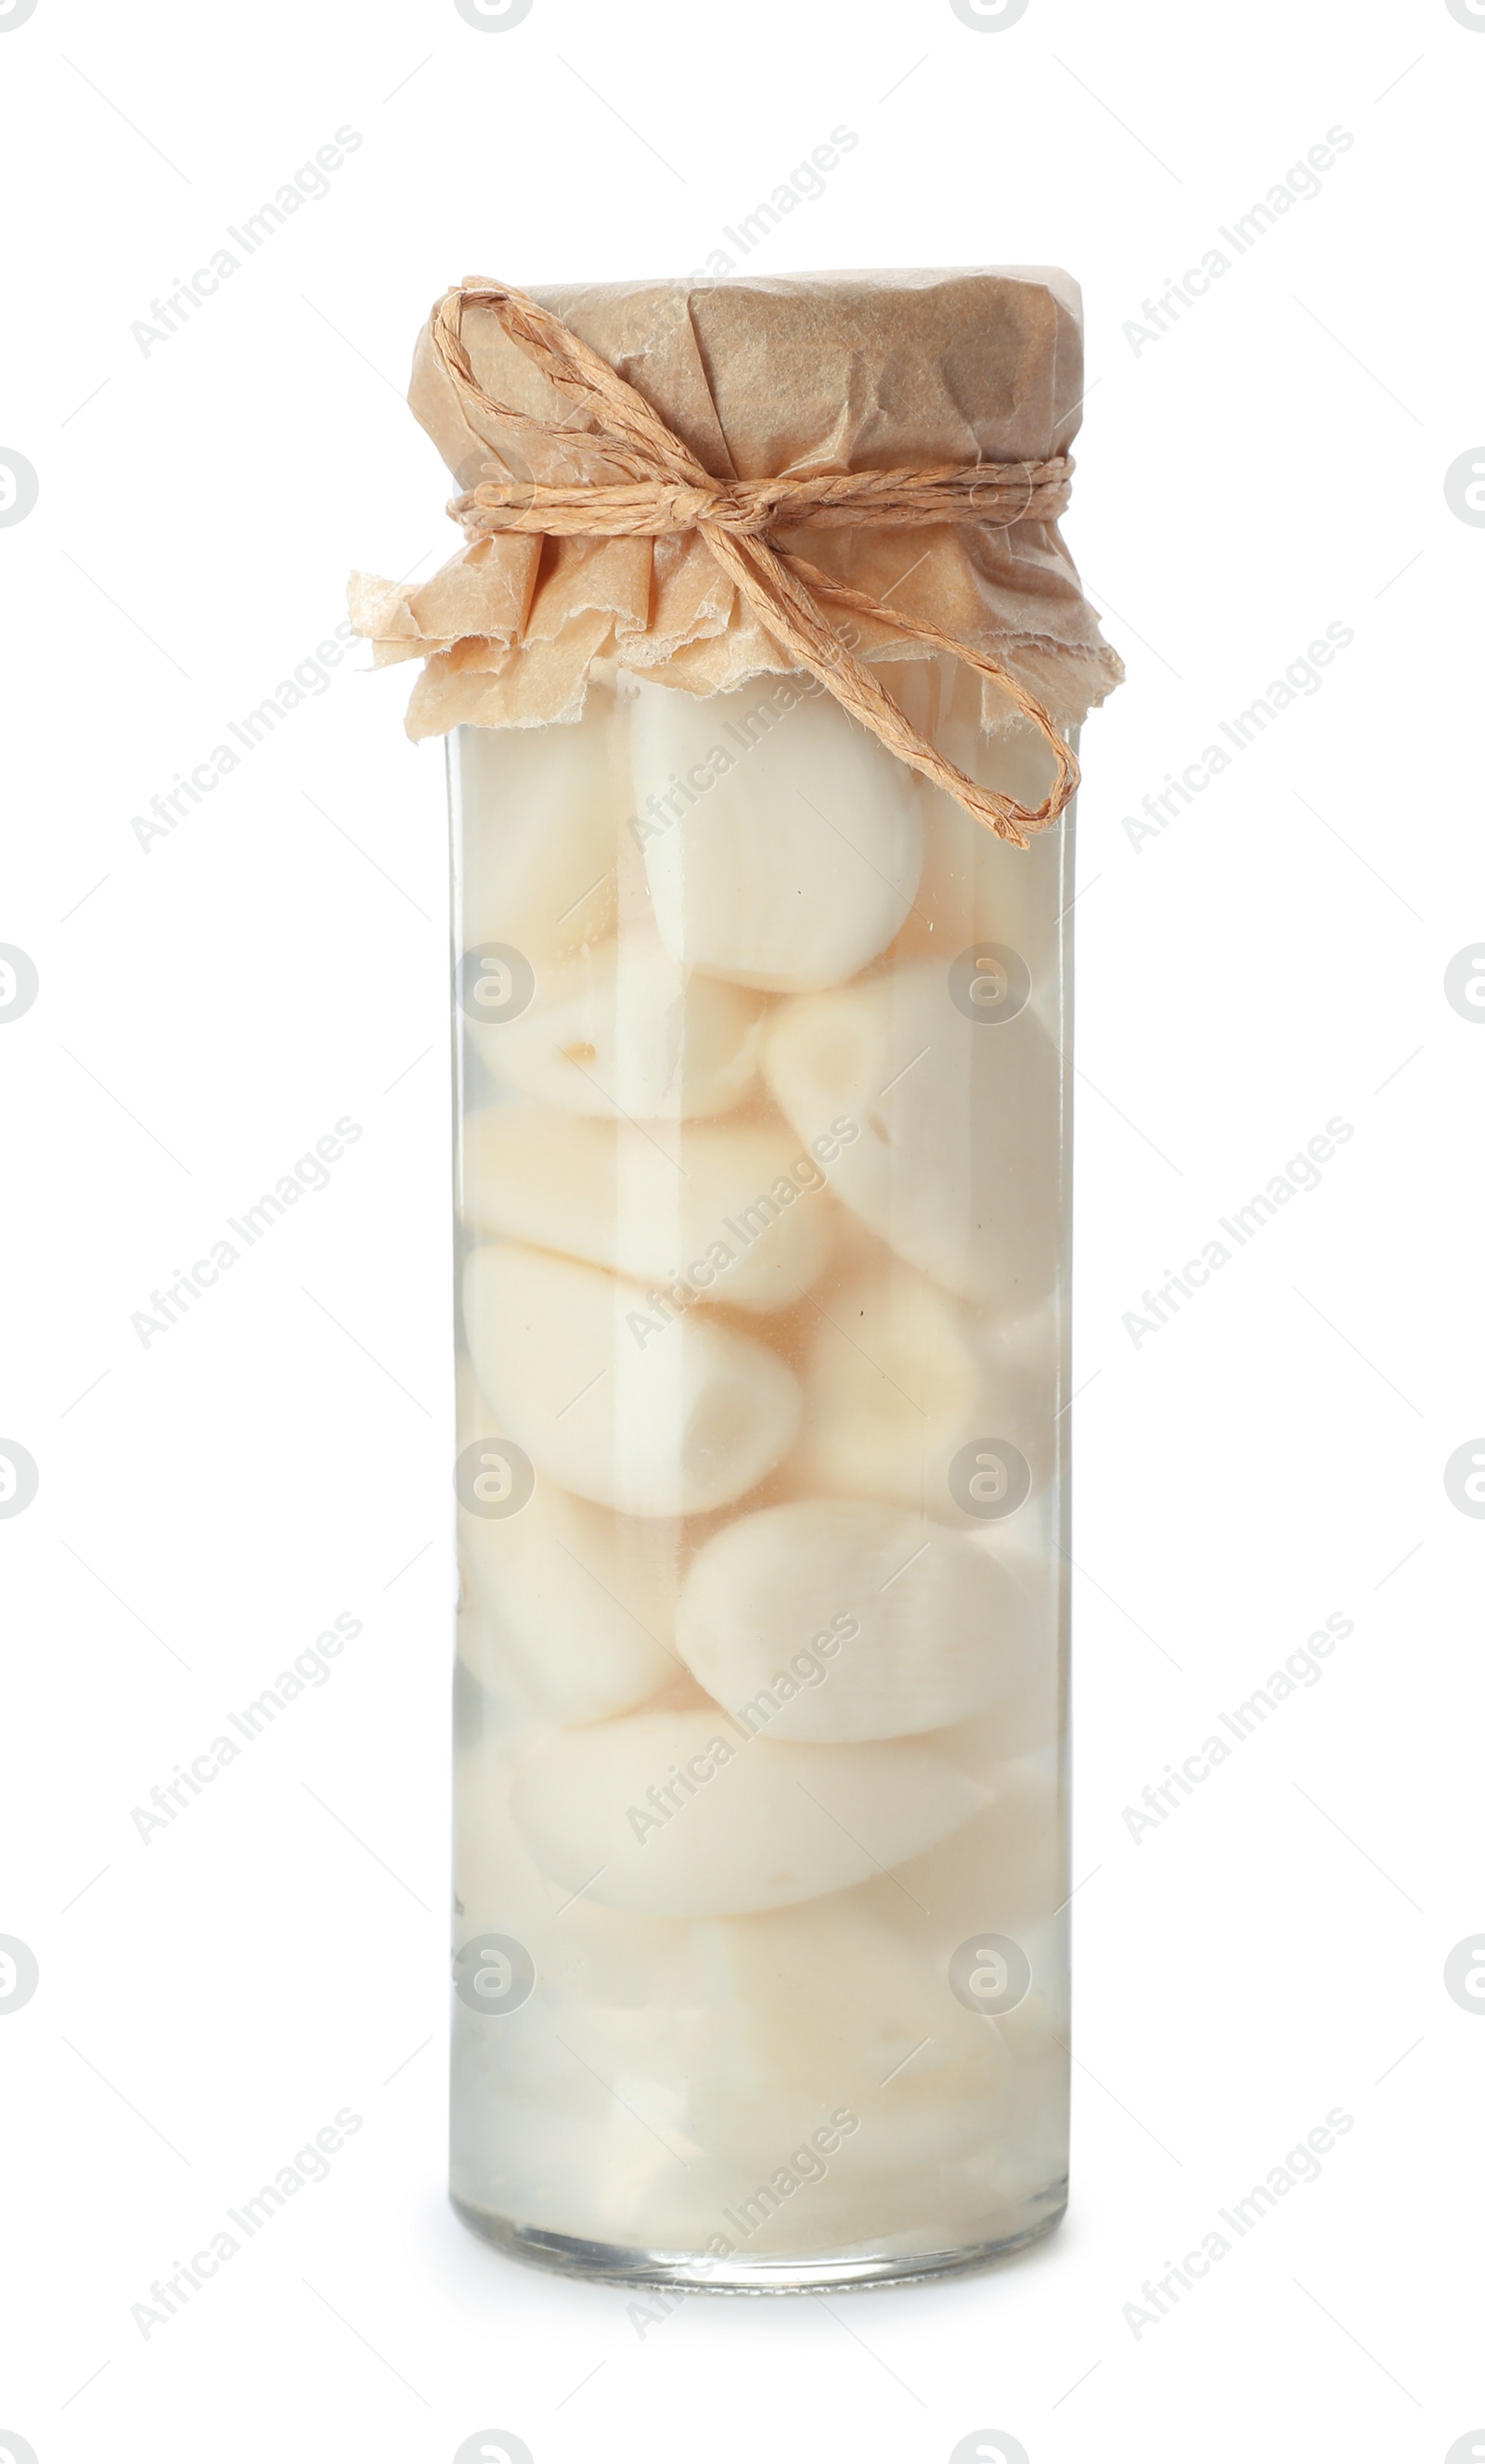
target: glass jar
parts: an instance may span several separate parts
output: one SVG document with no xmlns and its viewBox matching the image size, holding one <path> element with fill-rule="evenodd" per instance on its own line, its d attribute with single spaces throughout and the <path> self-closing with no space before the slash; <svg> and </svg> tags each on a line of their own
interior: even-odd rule
<svg viewBox="0 0 1485 2464">
<path fill-rule="evenodd" d="M 1066 1768 L 1071 814 L 1017 850 L 892 757 L 807 675 L 771 675 L 704 697 L 599 665 L 577 724 L 460 729 L 452 737 L 459 1549 L 453 2193 L 461 2215 L 504 2250 L 578 2274 L 751 2292 L 892 2281 L 970 2266 L 1048 2231 L 1065 2205 L 1067 2143 Z M 920 729 L 975 780 L 1037 803 L 1052 765 L 1031 730 L 982 733 L 979 679 L 945 659 L 876 669 Z"/>
</svg>

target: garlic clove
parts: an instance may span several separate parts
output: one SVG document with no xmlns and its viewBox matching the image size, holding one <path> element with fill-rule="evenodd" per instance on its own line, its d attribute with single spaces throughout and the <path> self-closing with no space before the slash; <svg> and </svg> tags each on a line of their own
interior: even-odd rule
<svg viewBox="0 0 1485 2464">
<path fill-rule="evenodd" d="M 518 1011 L 502 1020 L 471 1020 L 468 1029 L 476 1050 L 496 1080 L 562 1111 L 609 1119 L 620 1116 L 651 1120 L 712 1115 L 732 1109 L 756 1089 L 763 1002 L 756 993 L 682 970 L 645 923 L 624 932 L 561 965 L 535 968 L 535 992 Z"/>
<path fill-rule="evenodd" d="M 834 992 L 806 996 L 781 1006 L 770 1024 L 763 1063 L 771 1092 L 805 1145 L 821 1138 L 839 1146 L 831 1167 L 832 1188 L 862 1223 L 951 1291 L 1013 1312 L 1044 1294 L 1054 1276 L 1064 1196 L 1058 1163 L 1058 1063 L 1044 1029 L 1029 1009 L 1002 1023 L 965 1016 L 950 997 L 947 970 L 922 963 Z"/>
<path fill-rule="evenodd" d="M 689 1567 L 676 1609 L 676 1644 L 701 1685 L 743 1725 L 773 1741 L 846 1742 L 920 1734 L 988 1712 L 1019 1691 L 1031 1674 L 1034 1654 L 1032 1603 L 1008 1565 L 962 1535 L 913 1513 L 862 1501 L 838 1499 L 780 1504 L 735 1519 L 707 1542 Z"/>
<path fill-rule="evenodd" d="M 985 1792 L 946 1759 L 912 1740 L 848 1746 L 784 1746 L 742 1732 L 719 1707 L 643 1711 L 592 1727 L 565 1730 L 532 1749 L 519 1767 L 513 1799 L 516 1818 L 537 1864 L 552 1878 L 607 1904 L 655 1916 L 719 1915 L 786 1905 L 847 1887 L 930 1848 L 970 1816 Z"/>
<path fill-rule="evenodd" d="M 697 1299 L 765 1313 L 789 1308 L 815 1283 L 831 1251 L 832 1226 L 824 1173 L 785 1124 L 772 1119 L 702 1122 L 656 1133 L 624 1122 L 558 1114 L 522 1105 L 503 1104 L 473 1112 L 465 1120 L 459 1210 L 471 1226 L 588 1261 L 648 1284 L 682 1283 Z"/>
<path fill-rule="evenodd" d="M 459 1550 L 468 1597 L 461 1623 L 461 1657 L 483 1684 L 540 1719 L 573 1725 L 608 1718 L 642 1705 L 676 1680 L 683 1665 L 673 1646 L 678 1531 L 658 1520 L 623 1517 L 540 1479 L 525 1505 L 510 1515 L 459 1514 Z"/>
<path fill-rule="evenodd" d="M 795 991 L 842 983 L 889 944 L 908 915 L 922 860 L 923 831 L 913 776 L 823 690 L 791 676 L 704 699 L 663 686 L 641 682 L 631 718 L 635 810 L 660 935 L 674 957 L 687 964 L 762 989 Z"/>
<path fill-rule="evenodd" d="M 462 816 L 461 945 L 466 951 L 488 941 L 516 948 L 530 961 L 566 957 L 611 933 L 617 911 L 617 853 L 630 798 L 613 697 L 592 691 L 582 721 L 551 729 L 463 727 L 451 741 L 458 806 Z"/>
<path fill-rule="evenodd" d="M 466 1262 L 462 1297 L 470 1353 L 482 1392 L 499 1420 L 544 1476 L 568 1491 L 626 1513 L 662 1517 L 704 1513 L 748 1492 L 782 1458 L 796 1436 L 803 1403 L 797 1379 L 781 1359 L 753 1339 L 695 1310 L 675 1317 L 660 1295 L 589 1266 L 515 1243 L 480 1246 Z"/>
<path fill-rule="evenodd" d="M 806 1493 L 874 1497 L 935 1510 L 947 1499 L 946 1468 L 959 1445 L 980 1426 L 994 1427 L 1005 1415 L 981 1402 L 986 1379 L 962 1325 L 962 1309 L 942 1287 L 884 1251 L 882 1264 L 859 1269 L 819 1295 L 820 1309 L 802 1372 L 806 1397 L 806 1421 L 791 1466 Z"/>
</svg>

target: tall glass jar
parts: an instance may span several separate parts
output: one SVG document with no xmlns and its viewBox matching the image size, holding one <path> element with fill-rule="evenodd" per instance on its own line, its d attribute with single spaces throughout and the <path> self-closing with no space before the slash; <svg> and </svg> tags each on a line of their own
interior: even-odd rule
<svg viewBox="0 0 1485 2464">
<path fill-rule="evenodd" d="M 450 739 L 454 891 L 459 1552 L 453 2191 L 464 2218 L 505 2250 L 580 2274 L 753 2292 L 900 2279 L 968 2266 L 1046 2232 L 1064 2207 L 1067 2148 L 1066 1696 L 1071 814 L 1018 851 L 896 760 L 807 675 L 769 675 L 708 698 L 599 667 L 578 724 L 461 729 Z M 1037 803 L 1051 765 L 1031 731 L 984 735 L 977 678 L 936 659 L 877 670 L 919 727 L 974 779 Z"/>
</svg>

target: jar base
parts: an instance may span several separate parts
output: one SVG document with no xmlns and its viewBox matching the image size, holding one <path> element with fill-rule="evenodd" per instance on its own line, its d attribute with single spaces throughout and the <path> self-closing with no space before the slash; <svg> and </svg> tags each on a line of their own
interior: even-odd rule
<svg viewBox="0 0 1485 2464">
<path fill-rule="evenodd" d="M 1047 2236 L 1059 2224 L 1067 2207 L 1066 2182 L 1049 2189 L 1032 2206 L 1042 2211 L 1009 2231 L 972 2244 L 895 2254 L 865 2251 L 815 2257 L 748 2258 L 738 2253 L 723 2260 L 694 2254 L 641 2250 L 588 2240 L 510 2221 L 450 2195 L 456 2214 L 480 2238 L 521 2262 L 570 2277 L 654 2289 L 742 2296 L 763 2296 L 875 2289 L 972 2273 L 986 2267 Z"/>
</svg>

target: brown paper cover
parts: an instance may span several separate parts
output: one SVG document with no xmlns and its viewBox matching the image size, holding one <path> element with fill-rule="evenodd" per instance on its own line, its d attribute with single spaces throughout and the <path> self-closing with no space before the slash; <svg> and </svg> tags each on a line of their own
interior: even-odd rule
<svg viewBox="0 0 1485 2464">
<path fill-rule="evenodd" d="M 1083 386 L 1080 303 L 1075 284 L 1058 271 L 1036 269 L 760 276 L 687 285 L 662 281 L 546 289 L 534 294 L 644 395 L 716 477 L 742 479 L 953 464 L 1042 462 L 1067 451 L 1077 429 Z M 789 665 L 694 532 L 660 538 L 490 536 L 461 549 L 427 583 L 402 586 L 357 574 L 349 589 L 352 622 L 373 641 L 375 665 L 423 658 L 407 722 L 414 738 L 470 724 L 499 727 L 577 719 L 596 660 L 705 695 Z M 790 538 L 814 563 L 875 598 L 929 617 L 959 640 L 1006 661 L 1064 729 L 1076 724 L 1121 680 L 1121 662 L 1101 636 L 1055 522 L 1028 520 L 1006 526 L 802 528 Z M 415 353 L 409 402 L 463 490 L 486 476 L 544 483 L 621 479 L 579 410 L 542 377 L 486 310 L 470 310 L 462 331 L 480 387 L 493 399 L 565 427 L 550 440 L 484 416 L 476 427 L 422 332 Z M 923 649 L 881 623 L 853 617 L 853 647 L 866 661 L 915 658 Z M 1005 724 L 1010 709 L 987 683 L 984 723 Z"/>
</svg>

